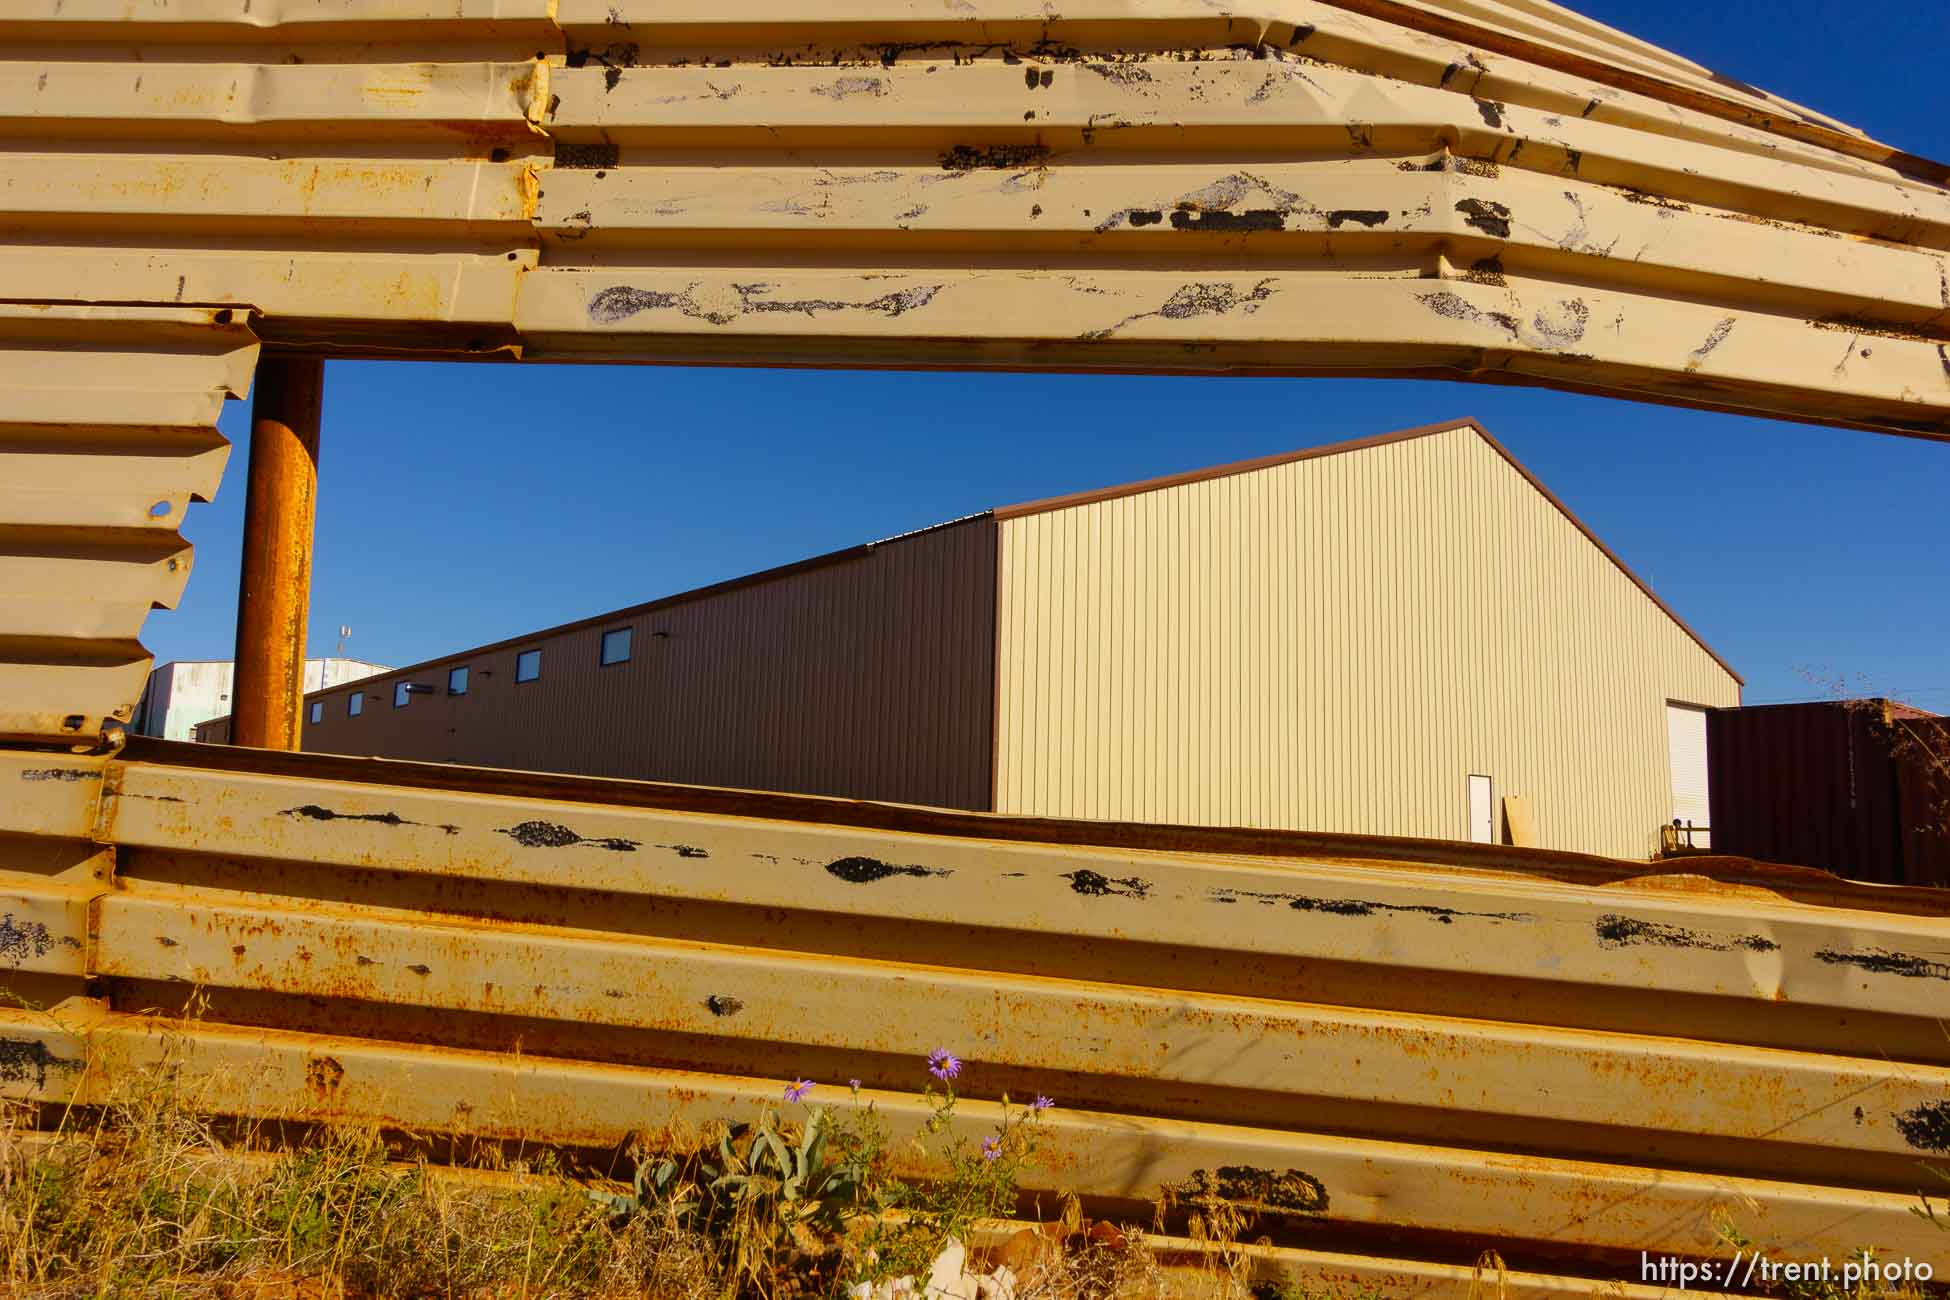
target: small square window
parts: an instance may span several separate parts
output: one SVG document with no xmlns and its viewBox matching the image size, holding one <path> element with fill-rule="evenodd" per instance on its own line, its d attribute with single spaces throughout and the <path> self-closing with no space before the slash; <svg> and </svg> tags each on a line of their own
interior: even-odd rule
<svg viewBox="0 0 1950 1300">
<path fill-rule="evenodd" d="M 517 656 L 515 678 L 517 683 L 533 681 L 539 679 L 541 666 L 541 649 L 535 649 L 522 652 Z"/>
<path fill-rule="evenodd" d="M 400 682 L 395 685 L 393 697 L 393 706 L 397 708 L 404 707 L 409 702 L 411 693 L 408 682 Z"/>
<path fill-rule="evenodd" d="M 308 716 L 310 724 L 318 724 L 322 722 L 324 705 L 322 701 L 314 701 L 310 703 Z"/>
<path fill-rule="evenodd" d="M 604 632 L 601 643 L 600 664 L 604 666 L 625 662 L 631 659 L 632 629 L 627 627 Z"/>
<path fill-rule="evenodd" d="M 347 697 L 347 714 L 351 717 L 358 717 L 363 711 L 364 692 L 356 690 Z"/>
<path fill-rule="evenodd" d="M 450 669 L 447 681 L 447 690 L 449 695 L 463 695 L 467 693 L 469 672 L 468 667 L 463 666 Z"/>
</svg>

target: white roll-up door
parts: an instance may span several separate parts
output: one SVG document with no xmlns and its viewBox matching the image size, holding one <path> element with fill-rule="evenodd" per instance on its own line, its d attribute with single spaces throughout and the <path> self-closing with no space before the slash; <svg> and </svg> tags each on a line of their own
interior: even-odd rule
<svg viewBox="0 0 1950 1300">
<path fill-rule="evenodd" d="M 1672 797 L 1672 819 L 1682 826 L 1710 827 L 1708 770 L 1705 709 L 1675 704 L 1667 705 Z M 1677 842 L 1697 848 L 1711 847 L 1710 833 L 1695 831 L 1690 838 L 1682 834 Z"/>
</svg>

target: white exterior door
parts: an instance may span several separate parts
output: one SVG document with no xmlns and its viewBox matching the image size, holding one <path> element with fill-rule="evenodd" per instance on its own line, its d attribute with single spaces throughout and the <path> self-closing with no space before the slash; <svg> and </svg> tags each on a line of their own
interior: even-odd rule
<svg viewBox="0 0 1950 1300">
<path fill-rule="evenodd" d="M 1682 826 L 1710 827 L 1709 794 L 1705 709 L 1668 703 L 1667 712 L 1672 798 L 1672 819 Z M 1689 837 L 1682 831 L 1678 838 L 1679 844 L 1699 848 L 1711 848 L 1710 833 L 1696 831 Z"/>
<path fill-rule="evenodd" d="M 1470 775 L 1467 780 L 1468 810 L 1468 831 L 1470 842 L 1493 844 L 1497 842 L 1492 782 L 1488 775 Z"/>
</svg>

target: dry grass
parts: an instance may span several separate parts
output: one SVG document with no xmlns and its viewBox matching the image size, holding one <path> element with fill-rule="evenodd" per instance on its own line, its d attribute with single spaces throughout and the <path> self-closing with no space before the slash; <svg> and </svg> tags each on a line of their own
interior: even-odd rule
<svg viewBox="0 0 1950 1300">
<path fill-rule="evenodd" d="M 99 1109 L 50 1117 L 22 1104 L 0 1106 L 0 1296 L 52 1300 L 102 1297 L 183 1300 L 422 1300 L 501 1300 L 651 1300 L 735 1295 L 765 1300 L 832 1293 L 782 1259 L 757 1283 L 734 1287 L 723 1248 L 652 1204 L 624 1218 L 545 1156 L 523 1161 L 489 1153 L 467 1172 L 406 1161 L 374 1128 L 334 1127 L 282 1145 L 263 1132 L 219 1130 L 172 1069 L 132 1073 L 112 1101 Z M 1156 1267 L 1143 1250 L 1059 1252 L 1017 1300 L 1118 1300 L 1154 1294 Z"/>
<path fill-rule="evenodd" d="M 847 1242 L 826 1242 L 818 1271 L 807 1270 L 804 1248 L 772 1256 L 756 1277 L 736 1278 L 728 1262 L 737 1256 L 653 1202 L 624 1217 L 544 1156 L 528 1159 L 489 1156 L 470 1172 L 407 1162 L 373 1129 L 338 1127 L 278 1146 L 265 1133 L 219 1131 L 168 1069 L 135 1074 L 108 1106 L 60 1116 L 51 1131 L 39 1126 L 48 1117 L 22 1105 L 0 1110 L 0 1296 L 55 1300 L 271 1300 L 486 1300 L 658 1300 L 700 1297 L 775 1300 L 836 1294 Z M 1210 1264 L 1201 1272 L 1164 1267 L 1136 1229 L 1084 1224 L 1072 1199 L 1059 1222 L 998 1239 L 991 1228 L 979 1265 L 1010 1264 L 1019 1282 L 1015 1300 L 1357 1300 L 1357 1294 L 1255 1285 L 1247 1242 L 1256 1226 L 1218 1196 L 1194 1195 L 1160 1208 L 1159 1230 L 1168 1211 Z M 1840 1290 L 1807 1290 L 1807 1300 L 1841 1297 Z M 1865 1290 L 1848 1297 L 1916 1294 Z"/>
<path fill-rule="evenodd" d="M 35 1131 L 33 1112 L 17 1107 L 0 1116 L 0 1281 L 9 1297 L 367 1297 L 378 1300 L 436 1297 L 598 1298 L 712 1294 L 717 1288 L 711 1251 L 650 1214 L 619 1224 L 578 1185 L 543 1162 L 509 1165 L 500 1177 L 465 1177 L 397 1161 L 377 1131 L 351 1128 L 322 1132 L 293 1149 L 265 1152 L 249 1133 L 223 1140 L 166 1075 L 147 1075 L 99 1112 L 71 1116 L 53 1133 Z"/>
</svg>

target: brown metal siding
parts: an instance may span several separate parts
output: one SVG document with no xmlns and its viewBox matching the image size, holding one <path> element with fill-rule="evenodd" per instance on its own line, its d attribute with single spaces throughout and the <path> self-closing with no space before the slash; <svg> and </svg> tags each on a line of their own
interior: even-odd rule
<svg viewBox="0 0 1950 1300">
<path fill-rule="evenodd" d="M 1908 734 L 1909 744 L 1899 751 L 1898 774 L 1900 828 L 1905 882 L 1950 887 L 1950 719 L 1898 719 L 1891 725 Z"/>
<path fill-rule="evenodd" d="M 1887 883 L 1950 884 L 1950 837 L 1944 830 L 1941 791 L 1926 762 L 1898 759 L 1892 752 L 1881 701 L 1801 703 L 1714 711 L 1708 717 L 1711 816 L 1715 850 L 1769 861 L 1821 868 L 1852 879 Z M 1942 720 L 1924 719 L 1905 724 L 1942 736 Z"/>
<path fill-rule="evenodd" d="M 665 601 L 309 695 L 324 702 L 324 719 L 305 728 L 306 751 L 374 755 L 987 809 L 990 803 L 995 524 L 984 518 L 936 529 L 771 577 Z M 606 668 L 598 663 L 603 632 L 632 627 L 632 659 Z M 534 647 L 543 651 L 539 681 L 514 681 L 517 654 Z M 457 698 L 445 694 L 449 668 L 470 668 L 469 690 Z M 394 685 L 402 680 L 435 688 L 394 709 Z M 364 716 L 348 718 L 345 699 L 355 689 L 367 694 Z"/>
</svg>

